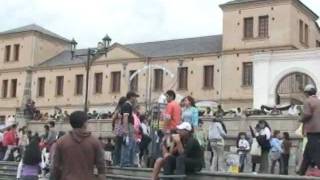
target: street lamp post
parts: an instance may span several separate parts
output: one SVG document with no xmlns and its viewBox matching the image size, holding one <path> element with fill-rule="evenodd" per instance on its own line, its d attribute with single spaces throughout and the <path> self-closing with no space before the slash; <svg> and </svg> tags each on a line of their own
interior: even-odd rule
<svg viewBox="0 0 320 180">
<path fill-rule="evenodd" d="M 72 59 L 75 57 L 87 57 L 86 64 L 85 62 L 86 76 L 86 86 L 85 95 L 84 110 L 87 114 L 88 110 L 88 99 L 89 79 L 89 75 L 90 69 L 92 65 L 97 58 L 99 56 L 103 55 L 107 56 L 108 51 L 110 46 L 111 40 L 111 39 L 107 34 L 102 40 L 102 42 L 99 42 L 97 48 L 88 48 L 87 53 L 83 54 L 75 54 L 77 43 L 74 39 L 72 39 L 71 44 L 71 51 Z"/>
</svg>

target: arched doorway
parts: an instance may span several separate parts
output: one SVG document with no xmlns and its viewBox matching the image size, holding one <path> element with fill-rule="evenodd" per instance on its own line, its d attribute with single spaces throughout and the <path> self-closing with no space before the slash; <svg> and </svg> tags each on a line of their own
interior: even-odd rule
<svg viewBox="0 0 320 180">
<path fill-rule="evenodd" d="M 275 99 L 276 104 L 287 104 L 293 102 L 291 103 L 298 104 L 302 104 L 304 99 L 305 99 L 303 92 L 304 88 L 307 84 L 312 84 L 316 87 L 315 81 L 308 75 L 304 73 L 300 72 L 292 72 L 283 77 L 278 83 L 276 90 L 276 101 Z"/>
</svg>

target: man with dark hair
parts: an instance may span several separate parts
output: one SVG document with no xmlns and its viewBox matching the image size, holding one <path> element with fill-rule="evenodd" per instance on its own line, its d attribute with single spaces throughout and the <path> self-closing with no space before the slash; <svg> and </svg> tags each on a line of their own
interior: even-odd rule
<svg viewBox="0 0 320 180">
<path fill-rule="evenodd" d="M 316 168 L 320 168 L 320 153 L 319 155 L 320 147 L 320 140 L 319 142 L 320 136 L 320 101 L 318 97 L 316 96 L 317 92 L 317 90 L 314 85 L 307 85 L 304 90 L 304 92 L 307 98 L 304 103 L 304 107 L 302 119 L 301 120 L 303 124 L 304 129 L 304 133 L 306 133 L 308 141 L 304 151 L 303 160 L 300 170 L 299 174 L 304 176 L 306 172 L 309 167 Z"/>
<path fill-rule="evenodd" d="M 177 134 L 171 135 L 168 139 L 164 139 L 164 142 L 162 146 L 163 152 L 163 157 L 156 160 L 153 171 L 151 180 L 158 180 L 159 178 L 158 176 L 162 167 L 163 167 L 163 175 L 172 175 L 174 174 L 179 175 L 190 174 L 198 172 L 202 169 L 202 159 L 203 157 L 201 147 L 198 141 L 194 138 L 192 133 L 193 129 L 189 122 L 184 122 L 177 126 Z"/>
<path fill-rule="evenodd" d="M 165 115 L 164 119 L 166 122 L 165 129 L 168 130 L 174 130 L 179 123 L 180 125 L 181 117 L 181 109 L 179 104 L 175 101 L 176 95 L 174 91 L 170 90 L 169 89 L 166 93 L 166 98 L 168 103 L 165 110 L 164 117 Z"/>
<path fill-rule="evenodd" d="M 139 95 L 132 91 L 129 91 L 126 96 L 127 100 L 122 106 L 120 111 L 123 118 L 124 134 L 124 142 L 122 145 L 121 150 L 121 155 L 120 166 L 123 167 L 133 167 L 134 165 L 135 148 L 134 129 L 133 124 L 134 126 L 133 111 L 133 106 L 137 103 L 137 99 Z"/>
<path fill-rule="evenodd" d="M 87 131 L 87 122 L 88 118 L 86 113 L 82 111 L 75 111 L 70 116 L 70 125 L 72 126 L 73 130 L 66 135 L 59 139 L 56 144 L 56 149 L 55 149 L 53 169 L 54 178 L 58 180 L 92 180 L 96 179 L 94 173 L 94 169 L 96 166 L 98 173 L 100 180 L 105 180 L 105 164 L 103 150 L 102 146 L 98 139 L 92 136 L 90 132 Z"/>
</svg>

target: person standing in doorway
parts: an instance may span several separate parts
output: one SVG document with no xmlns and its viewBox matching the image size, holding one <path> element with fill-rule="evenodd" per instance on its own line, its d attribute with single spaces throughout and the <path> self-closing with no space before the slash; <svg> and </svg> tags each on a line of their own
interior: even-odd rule
<svg viewBox="0 0 320 180">
<path fill-rule="evenodd" d="M 105 170 L 104 151 L 98 139 L 91 135 L 91 133 L 87 131 L 87 122 L 88 118 L 86 113 L 82 111 L 74 111 L 70 116 L 70 125 L 72 126 L 73 130 L 66 135 L 59 139 L 56 144 L 54 156 L 53 170 L 54 178 L 57 180 L 95 180 L 94 170 L 96 167 L 98 174 L 98 178 L 101 180 L 105 180 Z"/>
</svg>

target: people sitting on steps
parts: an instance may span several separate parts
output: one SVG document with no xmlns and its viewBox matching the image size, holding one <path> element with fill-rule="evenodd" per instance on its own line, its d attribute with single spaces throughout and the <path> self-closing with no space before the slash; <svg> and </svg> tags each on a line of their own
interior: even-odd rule
<svg viewBox="0 0 320 180">
<path fill-rule="evenodd" d="M 163 169 L 163 175 L 173 175 L 171 174 L 179 175 L 190 174 L 195 173 L 201 171 L 202 167 L 202 156 L 201 147 L 198 142 L 193 136 L 193 129 L 190 123 L 184 122 L 176 127 L 177 134 L 173 134 L 168 138 L 163 139 L 162 147 L 163 153 L 163 157 L 156 160 L 153 170 L 152 176 L 152 180 L 159 180 L 159 174 L 162 167 Z"/>
</svg>

